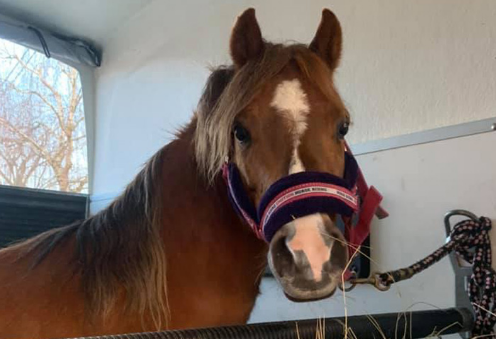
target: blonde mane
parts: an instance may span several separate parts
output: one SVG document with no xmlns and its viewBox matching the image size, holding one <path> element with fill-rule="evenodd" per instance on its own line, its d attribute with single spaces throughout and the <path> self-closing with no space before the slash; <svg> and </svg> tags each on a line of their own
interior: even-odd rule
<svg viewBox="0 0 496 339">
<path fill-rule="evenodd" d="M 38 236 L 8 248 L 6 250 L 22 249 L 21 259 L 30 254 L 35 254 L 32 269 L 36 268 L 57 246 L 75 236 L 76 248 L 73 258 L 75 273 L 81 276 L 81 286 L 89 316 L 102 315 L 107 316 L 124 289 L 127 302 L 127 310 L 136 311 L 143 316 L 149 313 L 155 327 L 160 328 L 162 324 L 167 322 L 168 312 L 166 288 L 166 258 L 161 233 L 163 226 L 161 214 L 162 206 L 162 191 L 158 183 L 162 182 L 162 157 L 166 147 L 154 155 L 121 195 L 108 207 L 97 214 L 83 221 L 43 233 Z"/>
</svg>

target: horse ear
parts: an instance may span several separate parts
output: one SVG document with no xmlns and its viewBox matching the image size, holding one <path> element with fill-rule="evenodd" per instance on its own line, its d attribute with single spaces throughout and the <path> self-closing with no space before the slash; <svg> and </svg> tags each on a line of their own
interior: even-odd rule
<svg viewBox="0 0 496 339">
<path fill-rule="evenodd" d="M 330 67 L 332 71 L 338 66 L 341 54 L 342 46 L 342 33 L 341 26 L 335 14 L 328 9 L 324 9 L 322 12 L 322 17 L 315 36 L 309 46 L 309 49 L 318 54 Z"/>
<path fill-rule="evenodd" d="M 264 48 L 264 44 L 259 26 L 255 16 L 255 11 L 253 8 L 249 8 L 242 13 L 238 18 L 231 33 L 230 42 L 230 51 L 231 57 L 236 67 L 238 68 L 242 67 L 245 63 L 252 59 L 259 57 L 263 52 Z"/>
</svg>

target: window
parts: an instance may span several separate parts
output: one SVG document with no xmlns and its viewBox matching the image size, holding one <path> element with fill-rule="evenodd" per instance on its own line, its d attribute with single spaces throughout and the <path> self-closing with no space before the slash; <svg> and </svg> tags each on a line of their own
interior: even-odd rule
<svg viewBox="0 0 496 339">
<path fill-rule="evenodd" d="M 29 49 L 0 38 L 0 184 L 6 185 L 81 193 L 88 193 L 87 147 L 82 92 L 79 71 L 61 62 Z"/>
</svg>

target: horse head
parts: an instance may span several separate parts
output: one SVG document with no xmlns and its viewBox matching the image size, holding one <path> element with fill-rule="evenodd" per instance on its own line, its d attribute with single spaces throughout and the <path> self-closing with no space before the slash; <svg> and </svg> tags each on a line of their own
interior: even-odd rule
<svg viewBox="0 0 496 339">
<path fill-rule="evenodd" d="M 212 113 L 206 118 L 199 118 L 199 125 L 207 137 L 197 139 L 197 153 L 208 152 L 209 164 L 203 164 L 207 172 L 216 173 L 224 165 L 224 173 L 230 184 L 230 195 L 238 212 L 250 223 L 259 236 L 269 243 L 269 266 L 288 297 L 298 300 L 310 300 L 323 298 L 332 295 L 341 280 L 348 258 L 348 250 L 345 237 L 337 225 L 339 209 L 315 208 L 323 194 L 318 188 L 308 186 L 308 181 L 319 182 L 322 190 L 342 187 L 334 181 L 344 181 L 349 171 L 344 139 L 350 123 L 349 114 L 333 83 L 333 76 L 341 55 L 342 35 L 339 21 L 331 11 L 325 9 L 315 36 L 309 45 L 298 44 L 286 45 L 269 43 L 264 40 L 253 9 L 248 9 L 238 17 L 230 36 L 230 52 L 233 63 L 229 82 L 219 96 Z M 306 191 L 294 191 L 299 188 L 314 190 L 311 201 L 307 200 L 292 206 L 293 197 Z M 268 226 L 264 230 L 260 223 L 275 223 L 277 227 Z M 266 221 L 271 217 L 279 222 Z M 322 181 L 321 176 L 331 179 Z"/>
</svg>

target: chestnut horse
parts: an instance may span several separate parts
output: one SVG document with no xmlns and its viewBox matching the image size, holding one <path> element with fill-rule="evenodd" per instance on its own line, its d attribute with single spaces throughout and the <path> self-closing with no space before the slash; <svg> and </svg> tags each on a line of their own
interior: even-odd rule
<svg viewBox="0 0 496 339">
<path fill-rule="evenodd" d="M 344 136 L 348 129 L 349 115 L 333 83 L 333 74 L 340 59 L 342 40 L 340 24 L 332 11 L 324 10 L 316 35 L 309 45 L 297 44 L 287 45 L 267 43 L 263 38 L 252 8 L 238 17 L 230 38 L 230 49 L 233 65 L 216 69 L 209 77 L 194 117 L 175 139 L 156 153 L 121 195 L 109 207 L 83 221 L 50 231 L 0 251 L 0 338 L 58 338 L 225 325 L 246 323 L 259 291 L 259 285 L 268 257 L 271 268 L 287 296 L 297 300 L 313 300 L 331 296 L 339 283 L 348 258 L 345 239 L 337 227 L 334 214 L 317 213 L 292 220 L 279 229 L 269 244 L 259 239 L 238 215 L 230 202 L 221 169 L 226 160 L 236 165 L 249 200 L 256 206 L 264 193 L 272 183 L 290 174 L 308 171 L 326 172 L 341 178 L 344 174 L 345 152 Z"/>
</svg>

